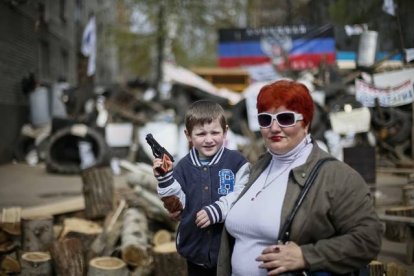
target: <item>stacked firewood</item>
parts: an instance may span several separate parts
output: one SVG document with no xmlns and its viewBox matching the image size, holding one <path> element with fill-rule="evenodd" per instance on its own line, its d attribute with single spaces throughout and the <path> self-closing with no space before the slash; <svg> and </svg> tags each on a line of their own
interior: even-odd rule
<svg viewBox="0 0 414 276">
<path fill-rule="evenodd" d="M 64 202 L 52 203 L 47 206 L 28 208 L 12 207 L 2 209 L 0 215 L 0 275 L 144 275 L 186 275 L 186 262 L 176 251 L 174 239 L 177 223 L 171 219 L 157 195 L 155 179 L 147 168 L 130 163 L 124 163 L 123 168 L 131 172 L 128 178 L 129 186 L 115 190 L 113 186 L 113 180 L 109 168 L 91 168 L 80 173 L 83 183 L 83 197 Z"/>
</svg>

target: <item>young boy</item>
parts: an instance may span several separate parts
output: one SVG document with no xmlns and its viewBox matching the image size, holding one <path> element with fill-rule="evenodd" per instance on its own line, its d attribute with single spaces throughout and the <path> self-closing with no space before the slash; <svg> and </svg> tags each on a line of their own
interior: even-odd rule
<svg viewBox="0 0 414 276">
<path fill-rule="evenodd" d="M 181 221 L 177 231 L 177 250 L 187 260 L 188 276 L 216 275 L 217 260 L 223 223 L 229 209 L 248 179 L 249 171 L 249 163 L 238 151 L 230 150 L 223 146 L 228 129 L 223 108 L 218 104 L 210 101 L 200 100 L 192 104 L 187 111 L 185 119 L 185 134 L 192 147 L 187 155 L 181 159 L 175 167 L 163 175 L 158 174 L 158 170 L 162 163 L 162 159 L 155 159 L 153 163 L 154 173 L 159 182 L 158 192 L 169 212 L 173 214 L 181 210 Z"/>
</svg>

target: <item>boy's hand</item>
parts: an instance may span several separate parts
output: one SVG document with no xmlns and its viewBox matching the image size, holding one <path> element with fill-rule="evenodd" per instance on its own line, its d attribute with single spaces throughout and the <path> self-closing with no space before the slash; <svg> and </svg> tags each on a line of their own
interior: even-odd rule
<svg viewBox="0 0 414 276">
<path fill-rule="evenodd" d="M 195 222 L 197 226 L 197 227 L 204 228 L 208 227 L 211 223 L 207 213 L 206 211 L 202 209 L 197 213 Z"/>
<path fill-rule="evenodd" d="M 183 209 L 183 207 L 178 197 L 173 195 L 171 196 L 166 196 L 161 198 L 164 204 L 164 206 L 169 212 L 171 214 L 178 212 L 181 212 Z"/>
<path fill-rule="evenodd" d="M 165 154 L 163 159 L 157 158 L 156 157 L 153 161 L 153 170 L 154 176 L 158 176 L 163 175 L 169 171 L 173 169 L 173 162 L 168 158 Z"/>
<path fill-rule="evenodd" d="M 172 219 L 176 221 L 179 221 L 180 220 L 182 211 L 177 211 L 173 213 L 169 212 L 171 213 L 168 213 L 168 216 Z"/>
</svg>

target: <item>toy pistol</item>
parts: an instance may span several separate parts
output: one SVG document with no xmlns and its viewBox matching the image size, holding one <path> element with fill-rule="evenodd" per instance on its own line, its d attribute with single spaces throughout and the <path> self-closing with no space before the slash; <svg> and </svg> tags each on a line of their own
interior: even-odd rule
<svg viewBox="0 0 414 276">
<path fill-rule="evenodd" d="M 152 134 L 147 134 L 146 136 L 146 140 L 150 147 L 151 147 L 154 157 L 162 159 L 162 165 L 158 168 L 156 169 L 162 176 L 172 168 L 172 165 L 167 163 L 166 161 L 169 161 L 174 162 L 174 159 L 172 155 L 163 147 L 153 138 Z"/>
</svg>

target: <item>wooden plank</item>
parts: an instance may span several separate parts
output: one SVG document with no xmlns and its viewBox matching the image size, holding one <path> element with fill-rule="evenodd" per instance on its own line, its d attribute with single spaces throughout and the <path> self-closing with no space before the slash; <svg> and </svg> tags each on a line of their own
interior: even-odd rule
<svg viewBox="0 0 414 276">
<path fill-rule="evenodd" d="M 397 222 L 406 223 L 414 226 L 414 217 L 410 217 L 400 216 L 392 215 L 378 214 L 380 220 L 387 221 Z"/>
<path fill-rule="evenodd" d="M 73 212 L 80 211 L 84 209 L 85 205 L 83 196 L 79 196 L 70 198 L 56 202 L 54 202 L 39 206 L 35 206 L 22 209 L 21 216 L 24 217 L 42 216 L 55 215 Z"/>
</svg>

